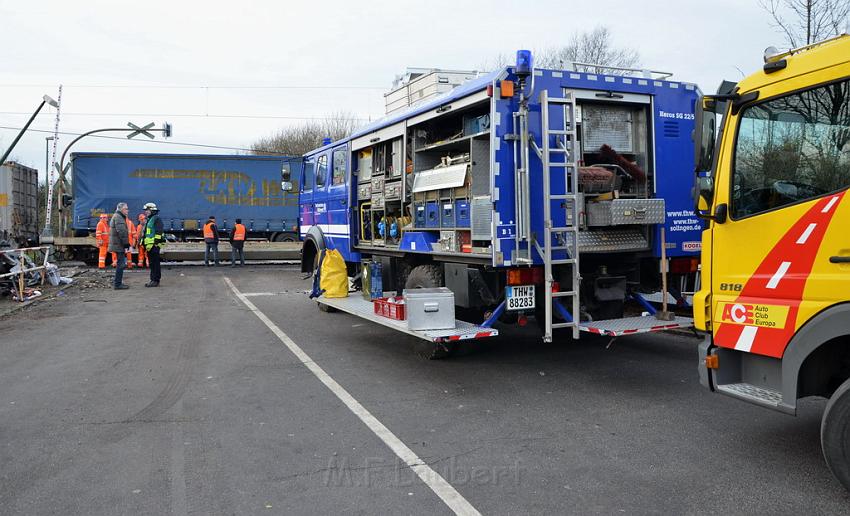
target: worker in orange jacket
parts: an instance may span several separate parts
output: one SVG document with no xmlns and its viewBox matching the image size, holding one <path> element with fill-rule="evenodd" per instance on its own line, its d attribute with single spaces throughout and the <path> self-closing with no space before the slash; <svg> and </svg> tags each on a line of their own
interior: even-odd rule
<svg viewBox="0 0 850 516">
<path fill-rule="evenodd" d="M 134 244 L 138 252 L 138 267 L 143 268 L 147 267 L 148 265 L 146 252 L 142 241 L 144 237 L 146 222 L 146 218 L 143 212 L 138 215 L 138 224 L 136 227 L 136 236 Z"/>
<path fill-rule="evenodd" d="M 136 236 L 137 231 L 130 218 L 129 217 L 125 220 L 127 225 L 129 242 L 131 247 L 127 249 L 126 254 L 126 268 L 130 269 L 134 268 L 132 257 L 132 247 L 134 243 Z M 117 252 L 111 252 L 113 268 L 117 266 Z"/>
<path fill-rule="evenodd" d="M 99 251 L 98 262 L 98 269 L 106 269 L 106 258 L 108 251 L 109 227 L 108 216 L 105 212 L 100 215 L 99 221 L 96 227 L 96 243 Z"/>
</svg>

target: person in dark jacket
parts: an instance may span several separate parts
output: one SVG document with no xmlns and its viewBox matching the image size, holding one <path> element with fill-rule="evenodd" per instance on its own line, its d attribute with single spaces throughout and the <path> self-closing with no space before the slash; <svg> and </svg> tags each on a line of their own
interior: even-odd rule
<svg viewBox="0 0 850 516">
<path fill-rule="evenodd" d="M 203 228 L 204 239 L 205 243 L 205 249 L 204 258 L 205 266 L 209 266 L 209 255 L 212 254 L 213 256 L 215 266 L 219 266 L 218 251 L 218 244 L 219 240 L 218 231 L 216 224 L 215 217 L 211 215 Z"/>
<path fill-rule="evenodd" d="M 229 240 L 231 247 L 231 265 L 232 267 L 236 266 L 237 255 L 240 260 L 240 263 L 243 267 L 245 264 L 243 248 L 246 237 L 246 228 L 241 222 L 241 218 L 236 218 L 234 227 L 229 236 Z"/>
<path fill-rule="evenodd" d="M 144 205 L 145 214 L 147 218 L 142 234 L 142 244 L 145 248 L 148 258 L 150 269 L 150 280 L 144 287 L 158 287 L 161 279 L 160 256 L 161 247 L 165 244 L 164 228 L 162 221 L 158 214 L 159 210 L 155 203 L 150 202 Z"/>
<path fill-rule="evenodd" d="M 126 252 L 130 246 L 130 240 L 127 222 L 128 205 L 122 202 L 117 205 L 115 214 L 111 218 L 109 226 L 109 238 L 108 251 L 112 252 L 116 259 L 116 268 L 113 285 L 116 290 L 129 288 L 129 286 L 123 283 L 123 273 L 126 266 Z"/>
</svg>

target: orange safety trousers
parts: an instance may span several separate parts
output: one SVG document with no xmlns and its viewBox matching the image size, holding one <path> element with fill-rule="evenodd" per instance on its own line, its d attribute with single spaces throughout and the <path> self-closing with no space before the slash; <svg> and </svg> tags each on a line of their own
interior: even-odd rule
<svg viewBox="0 0 850 516">
<path fill-rule="evenodd" d="M 148 261 L 146 252 L 143 246 L 139 245 L 138 248 L 138 266 L 143 268 L 148 266 Z"/>
<path fill-rule="evenodd" d="M 99 247 L 98 268 L 102 269 L 106 268 L 106 259 L 108 252 L 108 245 L 103 245 Z"/>
<path fill-rule="evenodd" d="M 129 250 L 125 253 L 126 255 L 126 268 L 130 269 L 134 266 L 132 258 L 132 254 Z M 113 268 L 117 268 L 117 253 L 112 252 L 112 264 Z"/>
</svg>

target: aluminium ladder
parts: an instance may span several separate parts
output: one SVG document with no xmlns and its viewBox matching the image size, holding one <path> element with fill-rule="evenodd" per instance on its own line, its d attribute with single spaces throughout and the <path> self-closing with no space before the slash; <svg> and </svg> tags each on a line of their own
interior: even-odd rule
<svg viewBox="0 0 850 516">
<path fill-rule="evenodd" d="M 550 98 L 544 89 L 540 94 L 542 148 L 532 140 L 532 146 L 542 162 L 543 178 L 543 212 L 544 234 L 542 239 L 535 239 L 535 247 L 544 260 L 545 290 L 545 319 L 544 342 L 551 342 L 553 329 L 571 327 L 573 338 L 579 338 L 579 291 L 580 283 L 579 260 L 579 237 L 578 174 L 576 158 L 576 106 L 573 94 L 566 92 L 563 98 Z M 553 266 L 570 265 L 570 286 L 562 285 L 555 289 Z M 553 179 L 563 177 L 563 192 L 553 192 Z M 557 128 L 551 128 L 552 109 L 562 111 L 556 118 Z M 552 201 L 560 201 L 556 213 L 564 216 L 553 219 Z M 555 309 L 566 321 L 554 322 Z M 570 298 L 567 312 L 560 300 Z"/>
</svg>

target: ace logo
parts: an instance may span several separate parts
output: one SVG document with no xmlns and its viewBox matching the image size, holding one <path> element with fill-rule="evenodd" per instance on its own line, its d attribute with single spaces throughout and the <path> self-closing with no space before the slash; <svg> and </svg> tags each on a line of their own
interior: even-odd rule
<svg viewBox="0 0 850 516">
<path fill-rule="evenodd" d="M 743 325 L 778 328 L 784 328 L 784 327 L 790 307 L 785 306 L 764 305 L 741 303 L 723 303 L 718 306 L 717 317 L 720 322 Z"/>
<path fill-rule="evenodd" d="M 753 317 L 753 305 L 733 304 L 726 304 L 723 313 L 722 320 L 735 322 L 741 324 L 752 324 L 754 320 Z"/>
</svg>

